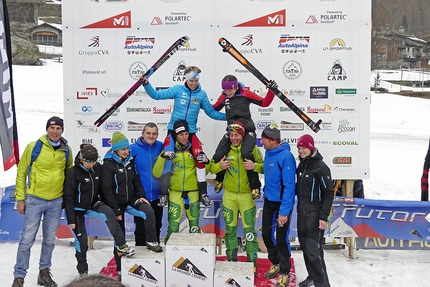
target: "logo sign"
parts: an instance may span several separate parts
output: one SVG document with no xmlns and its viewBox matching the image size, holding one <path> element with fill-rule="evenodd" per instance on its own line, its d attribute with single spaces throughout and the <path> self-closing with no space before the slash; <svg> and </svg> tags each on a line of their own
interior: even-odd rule
<svg viewBox="0 0 430 287">
<path fill-rule="evenodd" d="M 124 48 L 124 50 L 128 53 L 126 54 L 133 55 L 150 54 L 154 47 L 155 42 L 155 38 L 142 38 L 134 36 L 127 36 L 125 41 Z"/>
<path fill-rule="evenodd" d="M 352 163 L 352 157 L 334 157 L 332 161 L 334 163 L 332 164 L 339 165 L 346 165 L 344 164 L 351 165 Z"/>
<path fill-rule="evenodd" d="M 246 35 L 243 39 L 246 40 L 240 45 L 245 46 L 252 46 L 253 44 L 253 35 L 251 34 Z"/>
<path fill-rule="evenodd" d="M 129 69 L 129 73 L 131 77 L 135 80 L 138 80 L 142 74 L 143 75 L 148 70 L 146 65 L 145 64 L 145 63 L 137 61 L 137 62 L 132 63 L 132 64 Z"/>
<path fill-rule="evenodd" d="M 304 130 L 304 123 L 293 123 L 286 121 L 281 121 L 280 130 Z"/>
<path fill-rule="evenodd" d="M 257 121 L 256 124 L 256 129 L 259 130 L 264 130 L 264 128 L 272 123 L 272 121 L 266 120 L 267 121 L 261 120 L 259 121 Z"/>
<path fill-rule="evenodd" d="M 311 86 L 310 89 L 310 98 L 313 99 L 328 99 L 328 87 L 326 86 Z"/>
<path fill-rule="evenodd" d="M 348 47 L 343 39 L 339 38 L 334 38 L 330 43 L 328 47 L 323 47 L 323 50 L 326 51 L 326 50 L 331 51 L 348 51 L 352 50 L 352 47 Z"/>
<path fill-rule="evenodd" d="M 349 146 L 359 145 L 357 141 L 333 141 L 333 145 Z"/>
<path fill-rule="evenodd" d="M 127 12 L 113 16 L 97 22 L 82 27 L 79 29 L 104 29 L 127 28 L 131 28 L 131 11 L 127 11 Z"/>
<path fill-rule="evenodd" d="M 111 139 L 109 138 L 102 138 L 102 147 L 111 147 Z"/>
<path fill-rule="evenodd" d="M 306 112 L 309 113 L 331 113 L 331 111 L 332 109 L 330 105 L 326 104 L 325 104 L 320 107 L 312 107 L 308 106 Z"/>
<path fill-rule="evenodd" d="M 187 258 L 181 257 L 172 265 L 173 266 L 171 270 L 182 274 L 185 274 L 194 278 L 201 279 L 199 280 L 206 281 L 207 277 L 202 271 L 198 269 L 196 265 Z"/>
<path fill-rule="evenodd" d="M 356 95 L 357 93 L 357 89 L 353 88 L 337 88 L 339 89 L 335 89 L 335 94 L 338 95 L 342 94 L 345 95 Z"/>
<path fill-rule="evenodd" d="M 97 88 L 86 88 L 85 91 L 80 91 L 82 92 L 77 91 L 77 99 L 88 99 L 89 96 L 96 96 L 98 95 Z"/>
<path fill-rule="evenodd" d="M 280 49 L 282 53 L 305 53 L 309 45 L 310 40 L 310 36 L 292 36 L 289 34 L 281 34 L 278 47 Z"/>
<path fill-rule="evenodd" d="M 180 60 L 182 61 L 179 61 L 178 65 L 174 72 L 173 71 L 172 80 L 175 82 L 183 82 L 185 79 L 184 73 L 186 66 L 186 64 L 184 60 Z"/>
<path fill-rule="evenodd" d="M 286 9 L 285 9 L 278 11 L 258 18 L 239 24 L 232 27 L 285 27 L 286 25 Z"/>
<path fill-rule="evenodd" d="M 130 131 L 143 131 L 143 129 L 145 125 L 145 123 L 141 123 L 132 121 L 128 121 L 127 130 Z"/>
<path fill-rule="evenodd" d="M 329 71 L 328 73 L 327 80 L 330 81 L 343 81 L 347 79 L 347 75 L 345 70 L 344 69 L 341 64 L 341 61 L 337 59 L 337 60 L 334 61 L 333 65 Z"/>
<path fill-rule="evenodd" d="M 146 269 L 141 265 L 136 263 L 128 270 L 128 275 L 138 278 L 142 280 L 147 281 L 151 283 L 156 285 L 158 282 L 158 280 Z M 143 283 L 142 286 L 144 286 Z"/>
<path fill-rule="evenodd" d="M 347 133 L 354 132 L 356 131 L 356 127 L 350 126 L 350 122 L 348 120 L 344 119 L 339 121 L 338 132 L 339 133 Z"/>
<path fill-rule="evenodd" d="M 123 130 L 124 126 L 124 123 L 120 121 L 108 121 L 103 124 L 103 129 L 106 131 L 119 131 Z"/>
<path fill-rule="evenodd" d="M 302 68 L 301 64 L 297 61 L 293 60 L 290 60 L 285 63 L 283 67 L 283 72 L 285 77 L 292 80 L 299 78 L 302 73 Z"/>
</svg>

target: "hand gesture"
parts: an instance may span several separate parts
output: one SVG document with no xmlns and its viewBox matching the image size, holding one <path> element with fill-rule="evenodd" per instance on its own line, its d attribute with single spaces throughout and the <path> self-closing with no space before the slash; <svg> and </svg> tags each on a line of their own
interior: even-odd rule
<svg viewBox="0 0 430 287">
<path fill-rule="evenodd" d="M 252 161 L 245 158 L 244 161 L 244 163 L 243 163 L 246 170 L 254 170 L 256 166 L 256 164 Z"/>
<path fill-rule="evenodd" d="M 226 160 L 226 156 L 222 156 L 224 157 L 220 160 L 219 164 L 221 168 L 225 170 L 226 169 L 228 169 L 230 165 L 230 161 L 228 160 Z"/>
</svg>

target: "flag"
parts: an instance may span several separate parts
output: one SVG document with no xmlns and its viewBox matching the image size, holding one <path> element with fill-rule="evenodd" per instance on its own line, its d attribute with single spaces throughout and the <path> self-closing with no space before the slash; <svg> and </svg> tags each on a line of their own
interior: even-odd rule
<svg viewBox="0 0 430 287">
<path fill-rule="evenodd" d="M 0 72 L 0 147 L 2 151 L 3 165 L 5 171 L 11 168 L 15 164 L 19 163 L 19 154 L 17 130 L 16 124 L 15 107 L 12 77 L 12 57 L 11 46 L 10 29 L 7 9 L 6 0 L 2 0 L 0 3 L 0 62 L 2 74 Z"/>
</svg>

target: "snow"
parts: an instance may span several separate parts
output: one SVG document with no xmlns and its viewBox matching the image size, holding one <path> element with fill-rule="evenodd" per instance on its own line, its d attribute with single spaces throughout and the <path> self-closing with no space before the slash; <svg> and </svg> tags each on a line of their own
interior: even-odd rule
<svg viewBox="0 0 430 287">
<path fill-rule="evenodd" d="M 370 151 L 370 179 L 364 181 L 366 198 L 371 199 L 404 200 L 420 200 L 420 180 L 424 157 L 428 148 L 429 128 L 430 100 L 379 93 L 372 93 L 371 108 Z M 348 258 L 348 249 L 325 251 L 326 263 L 332 287 L 346 286 L 350 287 L 363 286 L 428 286 L 430 261 L 427 251 L 354 250 L 354 259 Z M 46 120 L 53 115 L 63 116 L 63 93 L 62 64 L 48 59 L 45 66 L 13 66 L 13 74 L 20 148 L 21 154 L 26 145 L 44 133 Z M 73 279 L 77 274 L 74 247 L 70 246 L 70 239 L 57 241 L 53 256 L 52 273 L 56 282 L 61 286 Z M 13 279 L 13 268 L 16 257 L 17 242 L 0 242 L 0 276 L 2 280 L 1 286 L 11 286 Z M 89 273 L 98 273 L 112 257 L 112 241 L 95 240 L 93 250 L 88 251 Z M 25 285 L 27 287 L 37 286 L 38 260 L 40 252 L 40 241 L 35 242 Z M 293 251 L 298 283 L 306 278 L 306 273 L 301 251 Z M 13 167 L 8 171 L 0 170 L 0 187 L 5 187 L 13 184 L 17 168 Z M 383 79 L 400 79 L 401 73 L 384 71 L 379 73 Z M 387 82 L 382 81 L 381 85 L 398 91 L 401 87 L 394 87 Z M 412 77 L 409 72 L 403 71 L 403 77 Z M 372 72 L 370 80 L 372 86 L 375 73 Z M 63 135 L 67 138 L 67 129 Z M 260 253 L 262 257 L 267 255 Z"/>
</svg>

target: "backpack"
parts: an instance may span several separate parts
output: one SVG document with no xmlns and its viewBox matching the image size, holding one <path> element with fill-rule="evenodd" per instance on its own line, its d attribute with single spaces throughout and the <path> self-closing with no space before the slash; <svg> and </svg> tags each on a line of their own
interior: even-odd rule
<svg viewBox="0 0 430 287">
<path fill-rule="evenodd" d="M 36 142 L 35 146 L 34 146 L 32 151 L 30 165 L 29 163 L 27 174 L 27 179 L 29 185 L 30 183 L 30 177 L 32 165 L 35 160 L 36 160 L 40 153 L 43 145 L 43 143 L 39 138 Z M 65 171 L 67 168 L 67 164 L 69 156 L 70 150 L 69 151 L 69 147 L 66 143 L 66 153 L 65 162 L 66 166 Z"/>
<path fill-rule="evenodd" d="M 353 197 L 356 198 L 364 198 L 364 185 L 362 180 L 360 179 L 354 181 L 353 190 Z M 344 196 L 343 191 L 343 187 L 342 183 L 341 183 L 338 188 L 335 195 L 338 196 Z"/>
</svg>

